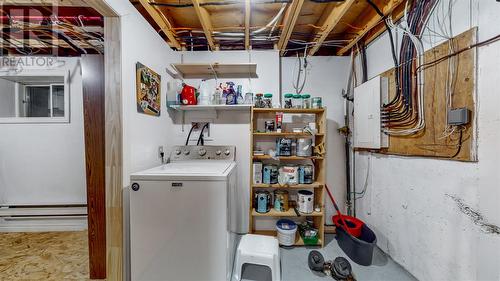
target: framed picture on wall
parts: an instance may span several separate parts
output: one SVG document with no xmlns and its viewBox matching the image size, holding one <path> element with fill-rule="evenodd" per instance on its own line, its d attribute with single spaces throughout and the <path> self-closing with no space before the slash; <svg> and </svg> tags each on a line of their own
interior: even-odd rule
<svg viewBox="0 0 500 281">
<path fill-rule="evenodd" d="M 138 62 L 136 64 L 136 86 L 137 108 L 137 112 L 145 114 L 155 116 L 160 116 L 161 102 L 161 76 L 149 68 Z"/>
</svg>

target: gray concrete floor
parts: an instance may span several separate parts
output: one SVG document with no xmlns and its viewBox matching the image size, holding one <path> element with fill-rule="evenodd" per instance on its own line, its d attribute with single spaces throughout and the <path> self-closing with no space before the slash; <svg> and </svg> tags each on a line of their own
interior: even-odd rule
<svg viewBox="0 0 500 281">
<path fill-rule="evenodd" d="M 321 273 L 312 272 L 308 267 L 307 262 L 307 258 L 310 251 L 316 249 L 322 253 L 326 260 L 332 260 L 336 257 L 341 256 L 347 258 L 351 263 L 356 280 L 360 281 L 364 280 L 383 281 L 393 281 L 417 280 L 412 275 L 377 248 L 374 254 L 373 266 L 361 266 L 351 261 L 339 247 L 333 235 L 326 235 L 326 244 L 324 248 L 320 249 L 316 247 L 308 247 L 280 248 L 282 271 L 282 281 L 298 281 L 335 280 Z M 245 265 L 243 269 L 243 281 L 271 281 L 271 277 L 270 270 L 266 267 L 251 265 Z"/>
</svg>

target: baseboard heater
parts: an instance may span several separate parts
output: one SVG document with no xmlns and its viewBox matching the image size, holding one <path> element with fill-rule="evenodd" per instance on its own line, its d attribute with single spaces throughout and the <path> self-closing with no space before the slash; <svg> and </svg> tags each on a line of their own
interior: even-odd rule
<svg viewBox="0 0 500 281">
<path fill-rule="evenodd" d="M 74 231 L 87 229 L 87 207 L 84 205 L 60 205 L 56 206 L 0 206 L 0 232 L 37 231 Z"/>
</svg>

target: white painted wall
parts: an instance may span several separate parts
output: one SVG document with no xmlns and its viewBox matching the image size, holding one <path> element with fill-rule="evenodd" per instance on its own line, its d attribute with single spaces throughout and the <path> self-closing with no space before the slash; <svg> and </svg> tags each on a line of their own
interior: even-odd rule
<svg viewBox="0 0 500 281">
<path fill-rule="evenodd" d="M 15 115 L 15 101 L 16 97 L 15 92 L 15 82 L 10 81 L 5 79 L 0 79 L 0 118 L 3 117 L 14 117 Z"/>
<path fill-rule="evenodd" d="M 344 137 L 339 134 L 337 130 L 344 125 L 344 100 L 342 97 L 342 90 L 346 84 L 347 76 L 347 71 L 350 59 L 347 57 L 326 57 L 317 56 L 308 58 L 307 79 L 302 93 L 307 93 L 314 97 L 318 96 L 322 97 L 323 103 L 327 108 L 327 177 L 326 182 L 341 209 L 345 209 L 346 188 L 345 163 Z M 282 93 L 295 93 L 292 83 L 297 77 L 293 77 L 292 70 L 296 67 L 296 58 L 292 57 L 282 58 Z M 325 195 L 325 203 L 327 212 L 326 223 L 332 223 L 331 217 L 335 212 L 329 198 Z"/>
<path fill-rule="evenodd" d="M 66 62 L 65 66 L 57 71 L 70 70 L 70 123 L 36 124 L 0 124 L 0 204 L 19 205 L 68 204 L 86 204 L 86 191 L 84 149 L 82 81 L 79 58 L 59 58 Z M 31 70 L 33 75 L 50 72 L 52 70 Z"/>
<path fill-rule="evenodd" d="M 361 153 L 356 155 L 356 179 L 358 192 L 366 186 L 368 191 L 364 198 L 357 201 L 358 215 L 373 227 L 377 234 L 379 246 L 416 277 L 421 280 L 500 280 L 500 236 L 486 233 L 467 216 L 459 211 L 455 203 L 447 194 L 457 196 L 473 208 L 479 211 L 489 223 L 500 224 L 500 211 L 498 204 L 500 197 L 498 186 L 500 179 L 497 161 L 500 154 L 499 142 L 500 114 L 498 108 L 500 101 L 497 88 L 500 42 L 480 48 L 478 52 L 478 62 L 479 66 L 477 83 L 478 97 L 478 157 L 479 163 L 465 163 L 443 160 L 389 156 Z M 479 25 L 479 40 L 484 40 L 500 33 L 500 26 L 496 24 L 500 9 L 500 3 L 493 1 L 475 0 L 471 1 L 455 1 L 452 19 L 454 36 L 476 25 Z M 368 73 L 370 78 L 392 67 L 388 37 L 384 35 L 369 46 L 367 51 Z M 427 42 L 427 47 L 438 42 Z M 431 19 L 431 26 L 436 22 Z"/>
</svg>

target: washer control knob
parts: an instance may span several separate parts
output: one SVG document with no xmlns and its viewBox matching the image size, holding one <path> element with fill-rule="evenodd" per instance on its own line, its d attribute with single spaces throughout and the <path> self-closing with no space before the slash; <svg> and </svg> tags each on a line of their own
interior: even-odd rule
<svg viewBox="0 0 500 281">
<path fill-rule="evenodd" d="M 198 154 L 201 156 L 202 156 L 206 155 L 207 151 L 205 150 L 207 149 L 201 148 L 198 150 Z"/>
<path fill-rule="evenodd" d="M 185 150 L 184 153 L 184 155 L 189 155 L 190 153 L 190 151 L 189 150 Z"/>
<path fill-rule="evenodd" d="M 176 155 L 180 155 L 181 154 L 181 150 L 179 149 L 178 148 L 175 152 Z"/>
<path fill-rule="evenodd" d="M 222 154 L 222 151 L 220 150 L 218 150 L 214 153 L 219 156 L 220 155 Z"/>
<path fill-rule="evenodd" d="M 230 155 L 230 150 L 228 149 L 226 149 L 224 153 L 227 157 L 228 156 Z"/>
</svg>

